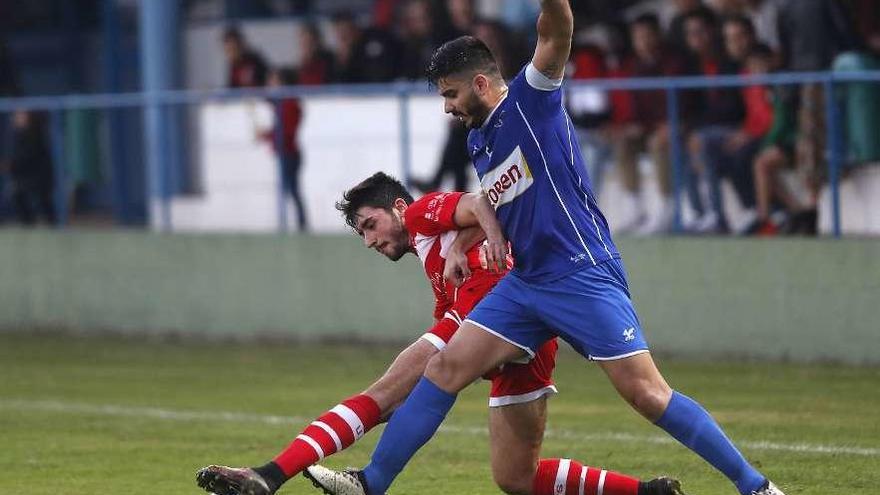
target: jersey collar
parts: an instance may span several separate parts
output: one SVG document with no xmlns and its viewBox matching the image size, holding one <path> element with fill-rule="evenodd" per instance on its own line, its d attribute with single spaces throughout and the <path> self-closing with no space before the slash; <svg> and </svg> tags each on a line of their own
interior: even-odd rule
<svg viewBox="0 0 880 495">
<path fill-rule="evenodd" d="M 484 131 L 487 127 L 492 118 L 497 110 L 501 105 L 505 101 L 509 94 L 509 89 L 506 89 L 504 95 L 492 110 L 483 123 L 480 128 L 481 131 Z"/>
</svg>

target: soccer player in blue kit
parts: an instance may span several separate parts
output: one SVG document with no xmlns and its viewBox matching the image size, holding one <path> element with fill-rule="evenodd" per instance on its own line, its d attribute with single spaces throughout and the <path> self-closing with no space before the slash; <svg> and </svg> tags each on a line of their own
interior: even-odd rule
<svg viewBox="0 0 880 495">
<path fill-rule="evenodd" d="M 431 438 L 455 402 L 457 393 L 493 367 L 534 353 L 546 340 L 558 335 L 584 357 L 598 363 L 623 398 L 642 415 L 703 458 L 732 481 L 742 495 L 783 495 L 782 491 L 748 463 L 703 406 L 671 388 L 655 366 L 630 298 L 625 272 L 606 221 L 595 200 L 571 122 L 562 105 L 561 83 L 572 40 L 573 18 L 567 0 L 543 0 L 537 26 L 538 42 L 532 61 L 507 86 L 488 47 L 475 38 L 466 36 L 449 41 L 434 52 L 427 74 L 445 100 L 445 113 L 451 113 L 471 128 L 468 145 L 485 197 L 476 207 L 495 208 L 494 225 L 482 225 L 488 236 L 487 261 L 501 266 L 509 239 L 517 264 L 473 310 L 448 345 L 431 359 L 420 382 L 392 417 L 368 465 L 361 471 L 337 474 L 335 494 L 383 494 L 416 451 Z M 560 486 L 559 495 L 583 495 L 583 488 Z M 311 474 L 328 475 L 323 467 Z"/>
</svg>

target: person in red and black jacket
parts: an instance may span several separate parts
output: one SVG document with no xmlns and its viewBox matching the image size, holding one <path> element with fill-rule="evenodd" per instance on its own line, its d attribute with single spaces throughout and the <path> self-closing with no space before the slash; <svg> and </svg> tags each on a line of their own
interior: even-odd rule
<svg viewBox="0 0 880 495">
<path fill-rule="evenodd" d="M 302 232 L 308 231 L 309 226 L 305 204 L 300 190 L 299 175 L 302 163 L 302 156 L 298 141 L 298 134 L 303 115 L 303 111 L 299 99 L 295 98 L 285 98 L 280 100 L 273 101 L 276 119 L 275 128 L 261 133 L 260 137 L 272 143 L 280 162 L 284 188 L 290 195 L 293 200 L 297 210 L 298 229 Z M 269 78 L 269 87 L 275 87 L 291 86 L 298 83 L 297 73 L 292 68 L 278 68 L 271 71 Z"/>
<path fill-rule="evenodd" d="M 224 52 L 226 56 L 228 65 L 227 82 L 227 87 L 232 88 L 261 87 L 265 86 L 268 69 L 263 57 L 248 46 L 242 33 L 235 27 L 225 29 L 222 39 Z"/>
<path fill-rule="evenodd" d="M 304 85 L 319 85 L 328 83 L 332 80 L 335 70 L 333 55 L 325 46 L 320 31 L 316 25 L 311 23 L 306 23 L 300 26 L 298 33 L 298 42 L 301 55 L 297 84 Z"/>
</svg>

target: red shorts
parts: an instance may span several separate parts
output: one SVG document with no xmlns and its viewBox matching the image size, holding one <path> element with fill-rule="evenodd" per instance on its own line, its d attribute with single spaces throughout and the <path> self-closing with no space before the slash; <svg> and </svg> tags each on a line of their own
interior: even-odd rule
<svg viewBox="0 0 880 495">
<path fill-rule="evenodd" d="M 557 392 L 552 377 L 558 345 L 557 340 L 553 338 L 540 347 L 533 358 L 524 357 L 522 361 L 507 363 L 483 376 L 492 382 L 489 398 L 489 407 L 496 407 L 529 402 Z M 457 330 L 470 311 L 498 281 L 498 277 L 487 277 L 482 280 L 469 280 L 459 288 L 455 303 L 434 326 L 422 336 L 439 350 L 443 349 Z"/>
</svg>

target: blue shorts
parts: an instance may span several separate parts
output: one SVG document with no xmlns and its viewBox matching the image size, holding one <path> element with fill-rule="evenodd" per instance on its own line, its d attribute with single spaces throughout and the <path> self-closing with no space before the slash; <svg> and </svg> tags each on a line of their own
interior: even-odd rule
<svg viewBox="0 0 880 495">
<path fill-rule="evenodd" d="M 506 275 L 469 314 L 466 320 L 527 351 L 532 357 L 543 343 L 555 336 L 562 338 L 583 356 L 593 360 L 614 360 L 649 351 L 630 297 L 626 277 L 621 260 L 613 259 L 601 264 L 578 271 L 547 283 L 533 284 L 524 281 L 513 273 Z"/>
</svg>

